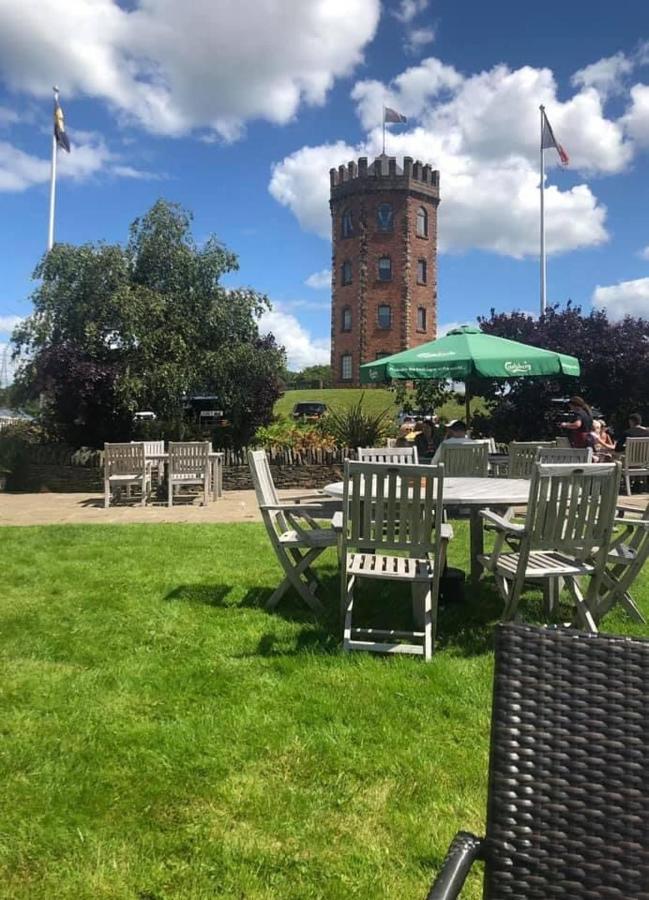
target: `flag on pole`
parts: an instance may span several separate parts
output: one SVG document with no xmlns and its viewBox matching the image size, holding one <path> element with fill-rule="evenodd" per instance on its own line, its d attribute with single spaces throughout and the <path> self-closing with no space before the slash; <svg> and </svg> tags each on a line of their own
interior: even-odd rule
<svg viewBox="0 0 649 900">
<path fill-rule="evenodd" d="M 63 112 L 59 103 L 57 95 L 55 96 L 54 105 L 54 134 L 57 146 L 70 153 L 71 147 L 70 142 L 65 130 L 64 119 Z"/>
<path fill-rule="evenodd" d="M 384 123 L 395 123 L 402 124 L 407 123 L 407 117 L 401 114 L 395 110 L 389 107 L 384 106 Z"/>
<path fill-rule="evenodd" d="M 569 161 L 568 155 L 562 146 L 557 140 L 544 110 L 542 110 L 543 120 L 543 124 L 541 138 L 541 150 L 555 148 L 563 165 L 568 165 Z"/>
</svg>

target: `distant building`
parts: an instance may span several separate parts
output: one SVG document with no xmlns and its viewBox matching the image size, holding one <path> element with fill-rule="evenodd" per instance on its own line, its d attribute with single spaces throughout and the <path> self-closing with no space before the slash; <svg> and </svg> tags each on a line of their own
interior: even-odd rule
<svg viewBox="0 0 649 900">
<path fill-rule="evenodd" d="M 406 156 L 399 167 L 395 157 L 380 156 L 370 166 L 366 157 L 330 170 L 330 204 L 332 219 L 332 298 L 331 361 L 334 386 L 359 385 L 359 365 L 434 339 L 437 328 L 437 208 L 439 204 L 439 172 Z"/>
</svg>

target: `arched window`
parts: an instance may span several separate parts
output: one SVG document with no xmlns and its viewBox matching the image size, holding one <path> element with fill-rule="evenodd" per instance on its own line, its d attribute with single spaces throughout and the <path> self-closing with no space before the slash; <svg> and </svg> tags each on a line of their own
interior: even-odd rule
<svg viewBox="0 0 649 900">
<path fill-rule="evenodd" d="M 346 306 L 342 309 L 341 316 L 341 330 L 344 332 L 348 332 L 352 330 L 352 312 L 351 307 Z"/>
<path fill-rule="evenodd" d="M 347 260 L 342 263 L 341 269 L 341 281 L 342 285 L 348 285 L 352 283 L 352 265 L 351 261 Z"/>
<path fill-rule="evenodd" d="M 378 277 L 380 281 L 392 281 L 392 268 L 391 257 L 387 256 L 381 256 L 378 261 Z"/>
<path fill-rule="evenodd" d="M 387 203 L 379 204 L 377 211 L 377 220 L 378 230 L 384 232 L 391 232 L 393 229 L 393 209 L 391 205 Z"/>
<path fill-rule="evenodd" d="M 380 329 L 390 329 L 392 322 L 392 313 L 391 306 L 387 304 L 378 305 L 377 316 L 377 324 Z"/>
<path fill-rule="evenodd" d="M 427 312 L 426 308 L 420 306 L 417 310 L 417 331 L 421 332 L 425 332 L 427 329 Z"/>
<path fill-rule="evenodd" d="M 426 259 L 418 259 L 417 264 L 417 283 L 423 285 L 427 284 L 427 263 Z"/>
<path fill-rule="evenodd" d="M 345 238 L 349 237 L 353 235 L 353 224 L 352 213 L 350 209 L 346 209 L 343 213 L 342 218 L 341 229 L 342 237 Z"/>
<path fill-rule="evenodd" d="M 417 214 L 416 234 L 420 237 L 428 237 L 428 215 L 427 210 L 423 207 L 418 207 Z"/>
<path fill-rule="evenodd" d="M 352 380 L 352 354 L 342 354 L 340 358 L 340 376 L 342 381 L 348 381 Z"/>
</svg>

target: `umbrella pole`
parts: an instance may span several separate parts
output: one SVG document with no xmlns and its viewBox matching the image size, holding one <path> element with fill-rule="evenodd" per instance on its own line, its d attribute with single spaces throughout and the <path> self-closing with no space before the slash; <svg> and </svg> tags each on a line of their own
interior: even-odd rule
<svg viewBox="0 0 649 900">
<path fill-rule="evenodd" d="M 465 423 L 468 429 L 470 422 L 470 396 L 468 383 L 465 383 Z"/>
</svg>

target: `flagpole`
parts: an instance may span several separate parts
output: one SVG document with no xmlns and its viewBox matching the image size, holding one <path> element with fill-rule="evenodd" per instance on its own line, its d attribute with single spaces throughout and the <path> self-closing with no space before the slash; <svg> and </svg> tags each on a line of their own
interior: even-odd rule
<svg viewBox="0 0 649 900">
<path fill-rule="evenodd" d="M 540 141 L 540 313 L 542 317 L 546 311 L 546 259 L 545 236 L 544 205 L 545 176 L 544 165 L 543 132 L 545 108 L 542 104 L 540 107 L 540 122 L 541 126 Z"/>
<path fill-rule="evenodd" d="M 57 153 L 57 143 L 54 128 L 52 125 L 52 145 L 51 168 L 50 191 L 49 218 L 47 252 L 53 248 L 54 238 L 55 196 L 56 192 L 56 175 Z M 56 86 L 53 88 L 54 94 L 54 99 L 55 105 L 58 98 L 59 92 Z"/>
<path fill-rule="evenodd" d="M 386 126 L 386 122 L 385 105 L 383 108 L 383 128 L 382 133 L 383 137 L 382 146 L 382 155 L 385 156 L 385 146 Z"/>
</svg>

